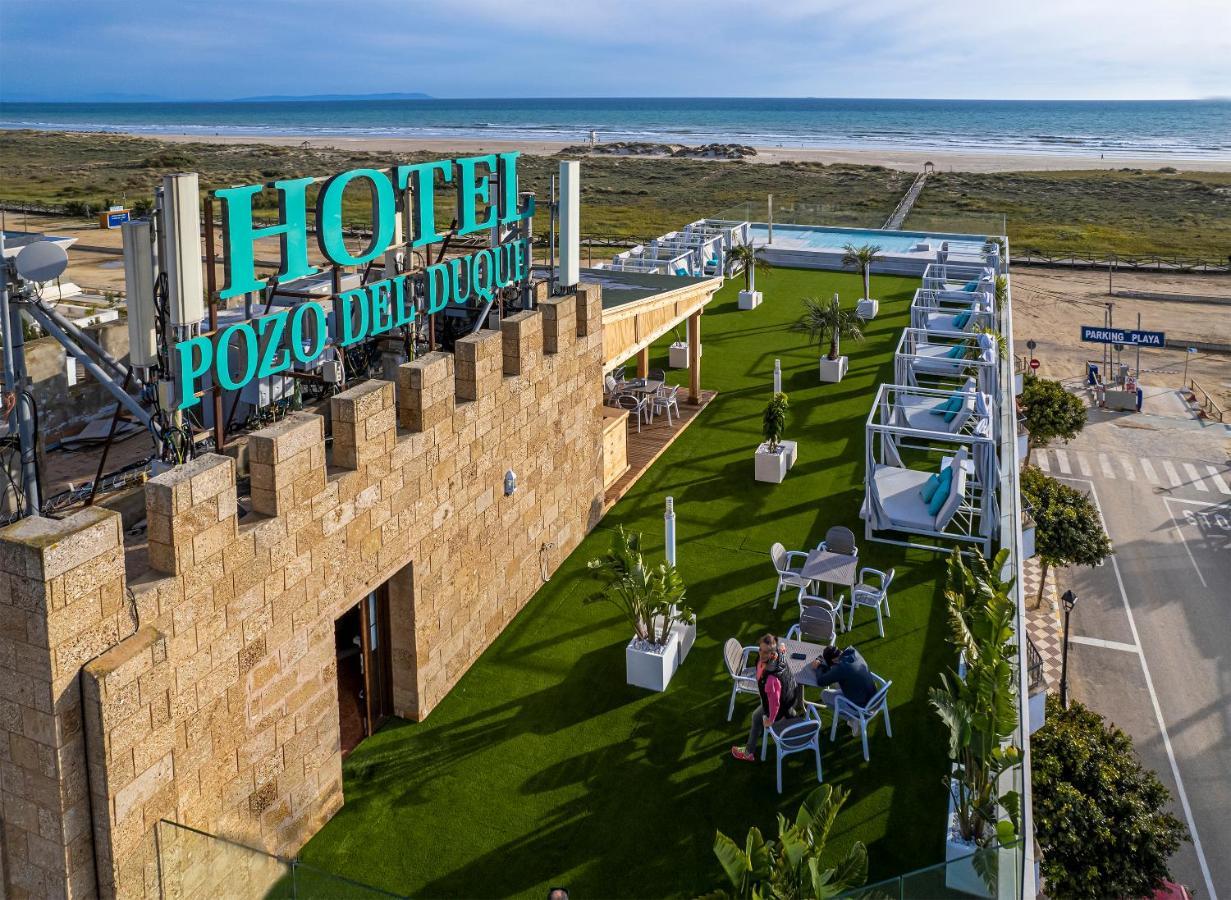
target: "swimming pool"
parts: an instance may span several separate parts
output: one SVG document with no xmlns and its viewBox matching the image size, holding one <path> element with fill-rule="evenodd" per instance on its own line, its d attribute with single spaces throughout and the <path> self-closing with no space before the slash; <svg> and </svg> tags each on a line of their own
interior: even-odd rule
<svg viewBox="0 0 1231 900">
<path fill-rule="evenodd" d="M 985 238 L 977 235 L 934 235 L 924 232 L 888 231 L 873 229 L 845 229 L 817 226 L 784 224 L 774 226 L 772 248 L 784 250 L 840 251 L 847 244 L 858 246 L 870 243 L 879 245 L 884 253 L 903 254 L 915 252 L 929 252 L 918 249 L 920 244 L 928 244 L 931 253 L 939 250 L 942 243 L 947 241 L 951 252 L 956 255 L 976 254 L 981 251 Z M 754 222 L 750 228 L 751 240 L 760 247 L 769 244 L 768 225 Z"/>
</svg>

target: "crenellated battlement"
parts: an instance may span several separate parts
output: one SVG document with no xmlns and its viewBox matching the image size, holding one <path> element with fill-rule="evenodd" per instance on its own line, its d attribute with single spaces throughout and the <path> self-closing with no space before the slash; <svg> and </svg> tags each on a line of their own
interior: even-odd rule
<svg viewBox="0 0 1231 900">
<path fill-rule="evenodd" d="M 8 853 L 12 882 L 47 888 L 90 874 L 77 860 L 98 857 L 106 895 L 140 896 L 158 893 L 152 828 L 163 817 L 291 855 L 342 805 L 334 621 L 380 585 L 387 584 L 394 712 L 413 719 L 426 715 L 596 522 L 601 508 L 601 294 L 585 285 L 574 295 L 552 299 L 457 341 L 454 354 L 434 352 L 398 367 L 396 383 L 372 379 L 332 397 L 328 417 L 300 412 L 248 436 L 249 500 L 242 511 L 233 458 L 210 453 L 151 479 L 146 486 L 148 554 L 149 571 L 125 573 L 119 516 L 93 508 L 61 521 L 28 519 L 0 531 L 0 682 L 22 685 L 24 706 L 4 698 L 0 727 L 31 745 L 29 764 L 44 773 L 54 757 L 65 780 L 89 764 L 94 829 L 81 827 L 87 795 L 4 785 L 5 800 L 30 811 L 12 824 L 59 848 L 58 855 Z M 504 472 L 517 471 L 517 491 L 504 495 Z"/>
</svg>

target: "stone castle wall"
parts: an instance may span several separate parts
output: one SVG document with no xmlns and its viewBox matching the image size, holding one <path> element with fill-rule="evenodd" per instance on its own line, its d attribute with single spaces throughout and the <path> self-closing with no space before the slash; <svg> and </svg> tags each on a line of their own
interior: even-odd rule
<svg viewBox="0 0 1231 900">
<path fill-rule="evenodd" d="M 0 531 L 0 794 L 4 818 L 0 871 L 9 897 L 157 896 L 159 885 L 154 833 L 163 818 L 286 855 L 293 854 L 343 804 L 333 622 L 369 592 L 388 580 L 394 711 L 413 720 L 426 715 L 542 584 L 599 518 L 602 503 L 601 298 L 597 287 L 584 287 L 459 341 L 454 354 L 433 353 L 400 367 L 397 383 L 370 380 L 331 399 L 332 451 L 327 450 L 323 417 L 298 413 L 249 437 L 251 512 L 239 520 L 234 460 L 206 454 L 147 483 L 148 572 L 127 574 L 119 515 L 94 507 L 62 520 L 26 519 Z M 504 496 L 504 473 L 517 472 L 517 492 Z"/>
</svg>

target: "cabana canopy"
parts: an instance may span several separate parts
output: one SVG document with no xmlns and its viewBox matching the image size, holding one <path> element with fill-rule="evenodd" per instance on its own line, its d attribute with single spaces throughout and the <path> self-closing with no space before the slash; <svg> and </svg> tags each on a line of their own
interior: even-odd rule
<svg viewBox="0 0 1231 900">
<path fill-rule="evenodd" d="M 934 429 L 909 426 L 906 410 L 911 410 L 910 421 L 918 426 L 920 415 L 932 416 L 931 409 L 919 413 L 921 404 L 941 403 L 955 392 L 882 384 L 867 421 L 865 501 L 861 510 L 867 539 L 935 550 L 934 543 L 974 543 L 988 555 L 998 516 L 995 488 L 997 481 L 997 459 L 988 398 L 978 395 L 970 382 L 957 395 L 971 399 L 971 409 L 954 432 L 946 430 L 961 417 L 960 413 L 946 424 L 943 413 Z"/>
<path fill-rule="evenodd" d="M 995 323 L 995 308 L 994 295 L 986 292 L 941 291 L 922 289 L 917 290 L 911 305 L 911 327 L 927 331 L 972 333 L 982 328 L 992 327 Z"/>
<path fill-rule="evenodd" d="M 967 376 L 974 375 L 979 391 L 985 394 L 996 394 L 998 376 L 997 341 L 993 335 L 984 333 L 974 334 L 959 332 L 933 332 L 917 328 L 908 328 L 903 331 L 895 356 L 895 383 L 900 385 L 951 389 L 962 384 Z"/>
</svg>

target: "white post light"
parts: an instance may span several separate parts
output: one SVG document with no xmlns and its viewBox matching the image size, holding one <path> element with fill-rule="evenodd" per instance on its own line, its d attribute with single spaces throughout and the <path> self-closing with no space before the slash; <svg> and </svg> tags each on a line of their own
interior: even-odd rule
<svg viewBox="0 0 1231 900">
<path fill-rule="evenodd" d="M 673 497 L 667 496 L 664 515 L 665 537 L 665 553 L 668 564 L 674 566 L 676 562 L 675 533 L 675 518 Z"/>
<path fill-rule="evenodd" d="M 781 364 L 780 359 L 775 359 L 774 363 L 773 382 L 773 393 L 776 395 L 782 392 L 782 381 Z"/>
</svg>

